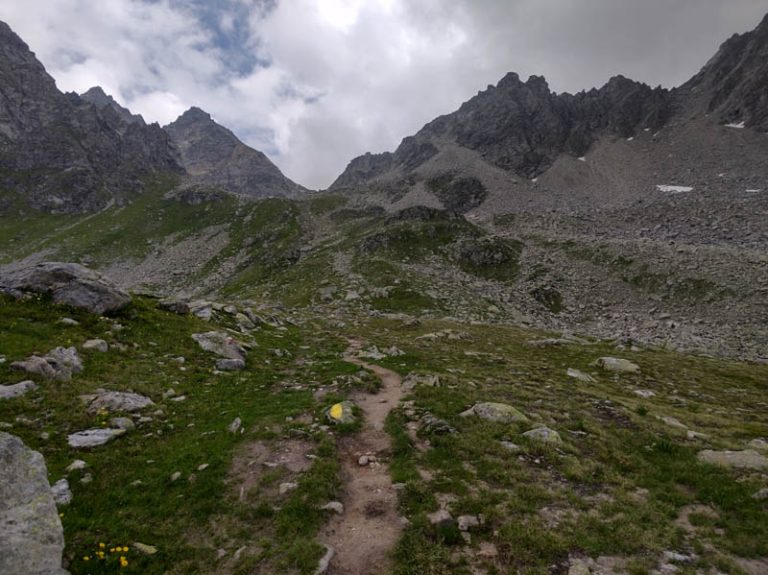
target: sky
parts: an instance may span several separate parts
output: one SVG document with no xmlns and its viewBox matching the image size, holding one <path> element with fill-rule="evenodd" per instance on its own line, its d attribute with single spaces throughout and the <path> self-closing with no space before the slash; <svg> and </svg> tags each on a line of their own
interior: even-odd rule
<svg viewBox="0 0 768 575">
<path fill-rule="evenodd" d="M 555 92 L 576 92 L 601 85 L 618 73 L 654 86 L 672 87 L 681 84 L 699 70 L 728 36 L 753 29 L 768 11 L 768 0 L 97 0 L 0 0 L 0 16 L 27 42 L 63 91 L 83 92 L 96 84 L 133 112 L 152 122 L 169 123 L 193 105 L 205 110 L 247 144 L 265 152 L 288 177 L 311 189 L 326 188 L 356 155 L 395 149 L 400 141 L 440 114 L 446 114 L 512 70 L 522 77 L 544 75 Z"/>
</svg>

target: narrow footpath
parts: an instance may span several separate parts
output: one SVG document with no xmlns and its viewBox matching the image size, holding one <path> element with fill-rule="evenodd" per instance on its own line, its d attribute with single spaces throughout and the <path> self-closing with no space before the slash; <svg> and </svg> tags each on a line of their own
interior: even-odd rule
<svg viewBox="0 0 768 575">
<path fill-rule="evenodd" d="M 382 575 L 391 572 L 390 554 L 399 538 L 402 526 L 397 510 L 397 495 L 393 489 L 388 466 L 381 461 L 387 458 L 391 445 L 389 436 L 384 430 L 385 420 L 390 411 L 397 406 L 402 395 L 402 378 L 396 372 L 365 362 L 356 356 L 362 346 L 362 341 L 353 340 L 344 355 L 344 360 L 370 370 L 380 378 L 382 386 L 377 394 L 354 393 L 350 399 L 363 410 L 364 418 L 362 430 L 353 436 L 343 438 L 339 447 L 344 494 L 341 500 L 344 505 L 344 513 L 332 518 L 320 534 L 319 540 L 334 551 L 327 575 Z M 359 464 L 362 456 L 373 460 L 366 465 Z"/>
</svg>

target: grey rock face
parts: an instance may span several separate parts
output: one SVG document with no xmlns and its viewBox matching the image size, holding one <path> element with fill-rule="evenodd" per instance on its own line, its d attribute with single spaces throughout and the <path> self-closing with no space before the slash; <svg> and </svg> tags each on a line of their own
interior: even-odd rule
<svg viewBox="0 0 768 575">
<path fill-rule="evenodd" d="M 4 23 L 0 22 L 0 83 L 4 87 L 0 99 L 0 167 L 4 171 L 5 187 L 19 191 L 32 207 L 58 213 L 82 213 L 103 208 L 111 201 L 124 201 L 126 193 L 139 191 L 143 188 L 142 177 L 159 172 L 181 172 L 166 133 L 157 125 L 148 126 L 134 118 L 129 121 L 124 113 L 114 107 L 93 105 L 93 92 L 84 99 L 75 94 L 63 94 L 25 43 Z"/>
<path fill-rule="evenodd" d="M 71 263 L 46 262 L 8 274 L 0 279 L 0 286 L 22 291 L 51 295 L 55 303 L 76 307 L 100 314 L 121 309 L 131 302 L 130 296 L 116 286 L 104 276 L 79 264 Z"/>
<path fill-rule="evenodd" d="M 285 177 L 280 171 L 264 154 L 245 145 L 230 131 L 216 123 L 209 114 L 194 106 L 165 128 L 181 155 L 181 162 L 189 174 L 185 187 L 198 188 L 218 188 L 234 193 L 257 197 L 290 197 L 302 193 L 304 189 Z"/>
<path fill-rule="evenodd" d="M 240 343 L 231 336 L 223 332 L 212 331 L 207 333 L 193 334 L 192 337 L 200 346 L 204 350 L 228 359 L 245 360 L 245 350 Z"/>
<path fill-rule="evenodd" d="M 19 438 L 0 431 L 0 534 L 0 573 L 7 575 L 67 575 L 61 566 L 64 543 L 63 531 L 49 483 L 45 463 L 41 454 L 27 448 Z"/>
</svg>

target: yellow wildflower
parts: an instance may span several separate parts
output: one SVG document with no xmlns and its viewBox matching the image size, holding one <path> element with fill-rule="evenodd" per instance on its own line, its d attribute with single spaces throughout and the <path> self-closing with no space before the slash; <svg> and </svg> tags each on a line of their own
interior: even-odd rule
<svg viewBox="0 0 768 575">
<path fill-rule="evenodd" d="M 85 561 L 89 561 L 90 560 L 90 556 L 83 556 L 83 560 Z"/>
<path fill-rule="evenodd" d="M 120 559 L 120 564 L 123 568 L 128 566 L 128 561 L 126 557 L 125 556 L 121 556 Z"/>
<path fill-rule="evenodd" d="M 103 549 L 107 546 L 102 542 L 99 543 L 99 548 Z"/>
</svg>

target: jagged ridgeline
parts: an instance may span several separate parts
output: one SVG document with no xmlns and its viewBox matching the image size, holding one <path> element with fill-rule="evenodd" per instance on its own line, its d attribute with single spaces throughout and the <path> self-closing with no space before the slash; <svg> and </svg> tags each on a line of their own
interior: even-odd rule
<svg viewBox="0 0 768 575">
<path fill-rule="evenodd" d="M 0 78 L 0 264 L 57 260 L 82 262 L 109 273 L 122 287 L 198 296 L 211 294 L 278 299 L 288 304 L 367 313 L 405 312 L 578 330 L 602 336 L 629 338 L 686 349 L 758 357 L 767 338 L 764 292 L 753 287 L 768 284 L 765 261 L 768 157 L 766 103 L 768 20 L 753 31 L 730 38 L 696 76 L 677 89 L 655 88 L 617 75 L 601 88 L 573 94 L 553 93 L 543 78 L 534 76 L 523 82 L 514 72 L 404 140 L 395 152 L 357 157 L 326 191 L 312 192 L 289 180 L 264 154 L 247 146 L 200 108 L 192 108 L 168 126 L 149 125 L 96 87 L 83 94 L 62 94 L 25 44 L 5 25 L 0 26 Z"/>
</svg>

